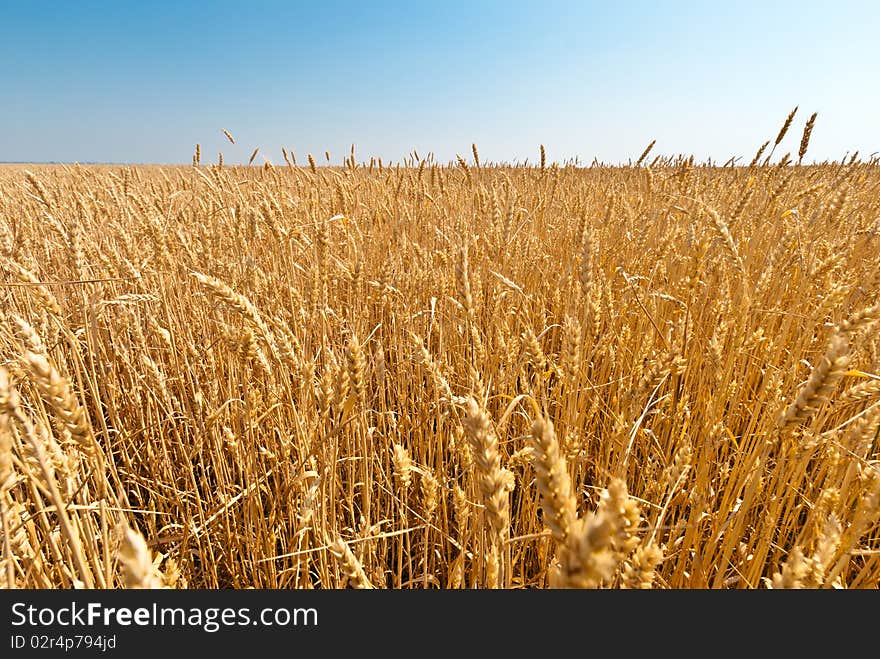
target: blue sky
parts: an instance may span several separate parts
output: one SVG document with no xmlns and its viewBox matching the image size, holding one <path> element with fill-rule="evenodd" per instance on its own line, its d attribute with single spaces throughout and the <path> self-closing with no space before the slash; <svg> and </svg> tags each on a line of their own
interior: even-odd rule
<svg viewBox="0 0 880 659">
<path fill-rule="evenodd" d="M 814 110 L 819 113 L 807 159 L 839 158 L 858 148 L 863 155 L 880 150 L 880 2 L 645 2 L 473 1 L 465 2 L 294 2 L 264 1 L 168 2 L 0 0 L 0 161 L 75 161 L 189 163 L 196 143 L 201 143 L 203 161 L 213 162 L 221 149 L 226 162 L 245 162 L 255 146 L 274 163 L 282 162 L 281 147 L 292 148 L 302 162 L 308 151 L 339 164 L 354 142 L 359 160 L 374 155 L 395 161 L 415 149 L 447 161 L 476 143 L 484 160 L 534 159 L 542 142 L 551 160 L 620 161 L 637 157 L 647 143 L 657 138 L 656 152 L 725 160 L 736 155 L 748 162 L 762 141 L 773 138 L 789 109 L 801 106 L 791 133 L 777 154 L 797 150 L 803 124 Z M 221 134 L 225 127 L 237 138 L 234 147 Z"/>
</svg>

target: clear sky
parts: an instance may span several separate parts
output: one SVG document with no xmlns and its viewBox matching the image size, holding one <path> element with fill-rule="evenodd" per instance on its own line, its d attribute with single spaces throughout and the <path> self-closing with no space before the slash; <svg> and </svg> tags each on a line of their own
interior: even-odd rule
<svg viewBox="0 0 880 659">
<path fill-rule="evenodd" d="M 213 162 L 221 149 L 226 162 L 246 161 L 255 146 L 274 163 L 282 162 L 281 146 L 294 150 L 301 163 L 308 151 L 339 165 L 354 142 L 359 161 L 373 155 L 396 161 L 414 149 L 448 161 L 477 143 L 483 160 L 535 159 L 542 142 L 551 160 L 634 160 L 653 138 L 656 153 L 685 153 L 722 161 L 738 155 L 747 163 L 763 140 L 772 139 L 790 108 L 801 106 L 791 133 L 777 154 L 797 150 L 803 124 L 814 110 L 819 113 L 807 159 L 838 158 L 858 148 L 863 156 L 880 149 L 880 4 L 875 0 L 825 2 L 799 1 L 671 2 L 447 1 L 374 2 L 245 0 L 189 1 L 0 0 L 0 161 L 85 161 L 189 164 L 196 143 L 201 143 L 203 162 Z M 221 134 L 225 127 L 237 138 L 234 147 Z"/>
</svg>

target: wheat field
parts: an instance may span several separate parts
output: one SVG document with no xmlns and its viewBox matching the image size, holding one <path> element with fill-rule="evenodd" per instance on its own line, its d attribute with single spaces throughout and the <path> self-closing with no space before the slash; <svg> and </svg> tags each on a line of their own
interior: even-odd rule
<svg viewBox="0 0 880 659">
<path fill-rule="evenodd" d="M 0 167 L 0 518 L 0 583 L 13 588 L 545 588 L 876 588 L 880 582 L 880 299 L 880 170 L 876 159 L 800 164 L 810 135 L 805 131 L 798 157 L 769 158 L 791 125 L 791 116 L 773 144 L 765 144 L 749 166 L 718 166 L 646 153 L 628 166 L 551 164 L 542 146 L 534 165 L 481 163 L 477 147 L 449 165 L 415 153 L 405 162 L 357 161 L 354 150 L 341 167 L 319 167 L 284 150 L 284 166 L 204 164 L 198 151 L 191 167 L 44 165 Z"/>
</svg>

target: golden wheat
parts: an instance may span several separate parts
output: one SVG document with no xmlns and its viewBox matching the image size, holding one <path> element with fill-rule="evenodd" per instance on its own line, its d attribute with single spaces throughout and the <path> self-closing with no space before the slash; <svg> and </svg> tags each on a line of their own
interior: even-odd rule
<svg viewBox="0 0 880 659">
<path fill-rule="evenodd" d="M 652 155 L 653 141 L 631 167 L 550 163 L 543 145 L 533 166 L 488 161 L 472 143 L 473 161 L 458 157 L 447 165 L 414 153 L 400 164 L 374 157 L 357 166 L 353 146 L 343 167 L 297 166 L 293 151 L 282 151 L 287 167 L 247 167 L 0 166 L 0 516 L 3 583 L 12 587 L 375 588 L 547 587 L 672 588 L 877 588 L 880 583 L 880 347 L 879 171 L 877 158 L 804 165 L 816 115 L 807 121 L 798 151 L 768 164 L 795 119 L 793 111 L 747 167 L 701 165 L 691 156 Z"/>
</svg>

